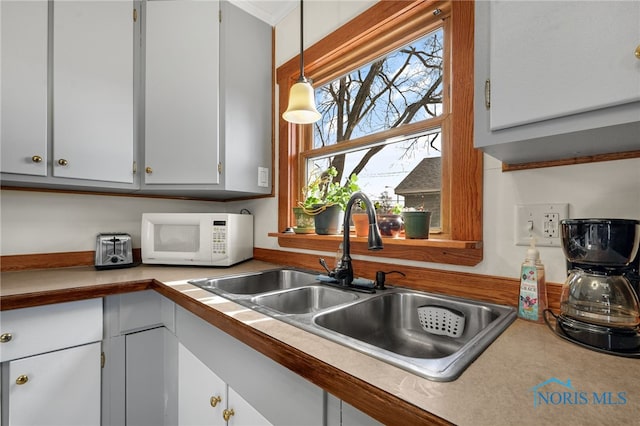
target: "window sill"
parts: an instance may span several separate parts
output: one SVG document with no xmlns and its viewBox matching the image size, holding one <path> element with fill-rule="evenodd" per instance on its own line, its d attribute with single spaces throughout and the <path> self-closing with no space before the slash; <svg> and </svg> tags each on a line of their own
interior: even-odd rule
<svg viewBox="0 0 640 426">
<path fill-rule="evenodd" d="M 350 234 L 351 254 L 356 254 L 382 258 L 394 258 L 426 262 L 468 266 L 474 266 L 481 262 L 483 257 L 483 246 L 482 241 L 462 241 L 432 238 L 424 240 L 397 238 L 383 238 L 384 249 L 379 251 L 368 251 L 367 246 L 367 239 Z M 292 234 L 274 233 L 268 233 L 269 237 L 278 237 L 278 244 L 282 247 L 335 252 L 343 238 L 342 235 Z"/>
</svg>

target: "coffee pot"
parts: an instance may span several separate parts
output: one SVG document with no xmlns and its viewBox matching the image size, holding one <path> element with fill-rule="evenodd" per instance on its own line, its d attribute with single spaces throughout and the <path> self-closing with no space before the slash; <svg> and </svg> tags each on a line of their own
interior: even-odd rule
<svg viewBox="0 0 640 426">
<path fill-rule="evenodd" d="M 568 277 L 563 286 L 560 301 L 561 313 L 556 319 L 555 332 L 562 337 L 579 344 L 599 351 L 626 356 L 640 356 L 640 302 L 638 296 L 638 289 L 640 265 L 640 221 L 625 219 L 566 219 L 561 222 L 561 233 L 563 250 L 567 260 Z"/>
</svg>

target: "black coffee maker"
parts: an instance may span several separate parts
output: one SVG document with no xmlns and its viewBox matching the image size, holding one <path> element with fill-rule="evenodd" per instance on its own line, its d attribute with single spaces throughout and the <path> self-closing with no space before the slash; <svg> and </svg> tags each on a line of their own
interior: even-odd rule
<svg viewBox="0 0 640 426">
<path fill-rule="evenodd" d="M 569 219 L 561 221 L 561 233 L 563 250 L 567 260 L 568 279 L 563 286 L 560 303 L 561 313 L 556 319 L 555 332 L 562 337 L 591 349 L 618 355 L 640 357 L 640 221 L 627 219 Z"/>
</svg>

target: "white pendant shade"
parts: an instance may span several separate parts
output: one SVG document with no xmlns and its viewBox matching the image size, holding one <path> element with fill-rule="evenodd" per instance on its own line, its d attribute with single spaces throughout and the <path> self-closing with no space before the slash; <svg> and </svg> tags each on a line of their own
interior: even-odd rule
<svg viewBox="0 0 640 426">
<path fill-rule="evenodd" d="M 296 83 L 291 87 L 289 97 L 289 102 L 287 110 L 283 114 L 283 118 L 289 122 L 299 124 L 308 124 L 316 122 L 321 118 L 321 114 L 317 110 L 315 104 L 314 88 L 306 81 Z"/>
</svg>

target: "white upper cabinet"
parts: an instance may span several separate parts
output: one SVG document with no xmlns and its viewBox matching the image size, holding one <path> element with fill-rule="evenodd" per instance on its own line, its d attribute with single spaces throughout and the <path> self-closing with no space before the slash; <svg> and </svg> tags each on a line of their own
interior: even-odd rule
<svg viewBox="0 0 640 426">
<path fill-rule="evenodd" d="M 636 101 L 640 100 L 640 60 L 634 56 L 634 49 L 640 45 L 640 3 L 615 1 L 582 3 L 573 1 L 545 2 L 529 2 L 497 1 L 490 4 L 491 17 L 490 46 L 491 80 L 491 129 L 495 130 Z M 514 105 L 516 99 L 521 101 Z"/>
<path fill-rule="evenodd" d="M 620 1 L 560 2 L 536 1 L 517 2 L 509 1 L 478 1 L 476 5 L 475 45 L 475 144 L 489 154 L 508 163 L 518 163 L 560 159 L 640 149 L 640 61 L 634 53 L 640 46 L 640 3 Z"/>
<path fill-rule="evenodd" d="M 219 60 L 219 3 L 215 1 L 148 1 L 146 5 L 145 124 L 145 184 L 217 184 L 219 180 L 218 166 L 219 160 L 218 110 Z"/>
<path fill-rule="evenodd" d="M 272 87 L 273 83 L 271 36 L 272 28 L 268 25 L 225 0 L 222 4 L 221 42 L 221 123 L 221 138 L 224 142 L 222 151 L 224 155 L 223 181 L 226 191 L 248 192 L 258 194 L 267 194 L 271 193 L 272 113 Z"/>
<path fill-rule="evenodd" d="M 53 17 L 53 176 L 128 183 L 133 181 L 133 2 L 127 1 L 55 1 Z"/>
<path fill-rule="evenodd" d="M 64 187 L 131 190 L 134 186 L 134 27 L 133 1 L 1 1 L 0 6 L 2 25 L 2 90 L 1 137 L 2 155 L 1 168 L 3 184 L 42 187 Z"/>
<path fill-rule="evenodd" d="M 4 173 L 15 173 L 40 176 L 46 176 L 47 172 L 47 55 L 48 1 L 1 1 L 0 5 L 1 25 L 1 63 L 0 79 L 1 89 L 0 129 L 1 165 L 0 170 Z"/>
<path fill-rule="evenodd" d="M 271 193 L 272 113 L 272 65 L 271 26 L 227 2 L 178 0 L 154 1 L 146 2 L 146 19 L 144 24 L 145 54 L 144 159 L 142 191 L 149 193 L 202 196 L 213 198 L 224 198 Z"/>
<path fill-rule="evenodd" d="M 0 114 L 1 176 L 4 185 L 123 192 L 228 199 L 257 195 L 270 195 L 272 190 L 272 90 L 273 86 L 272 27 L 227 1 L 209 0 L 152 0 L 137 2 L 130 0 L 41 0 L 25 1 L 1 0 L 0 4 L 1 32 L 1 108 Z"/>
</svg>

